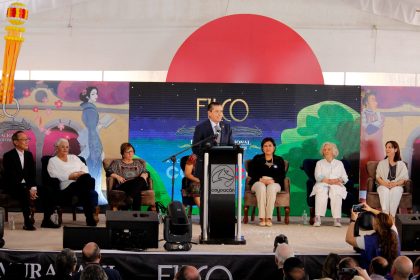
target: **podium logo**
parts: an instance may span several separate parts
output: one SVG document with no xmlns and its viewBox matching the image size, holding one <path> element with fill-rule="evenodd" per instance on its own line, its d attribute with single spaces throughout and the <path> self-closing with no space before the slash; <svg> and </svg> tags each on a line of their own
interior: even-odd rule
<svg viewBox="0 0 420 280">
<path fill-rule="evenodd" d="M 210 184 L 211 194 L 234 194 L 235 190 L 235 164 L 228 165 L 224 164 L 211 164 L 210 180 Z"/>
</svg>

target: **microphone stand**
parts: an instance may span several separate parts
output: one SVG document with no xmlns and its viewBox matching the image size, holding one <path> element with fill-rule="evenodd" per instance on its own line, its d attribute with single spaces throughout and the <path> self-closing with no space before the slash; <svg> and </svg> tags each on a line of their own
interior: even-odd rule
<svg viewBox="0 0 420 280">
<path fill-rule="evenodd" d="M 196 143 L 170 156 L 162 161 L 163 162 L 170 160 L 172 161 L 172 186 L 171 203 L 174 199 L 174 195 L 175 175 L 175 170 L 176 156 L 177 156 L 192 148 L 200 145 L 205 142 L 216 139 L 218 136 L 220 132 L 218 130 L 215 134 L 203 139 Z"/>
</svg>

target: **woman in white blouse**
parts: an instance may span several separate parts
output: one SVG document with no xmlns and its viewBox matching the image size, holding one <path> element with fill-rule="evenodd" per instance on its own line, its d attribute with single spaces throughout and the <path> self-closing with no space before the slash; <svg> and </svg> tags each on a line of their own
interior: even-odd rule
<svg viewBox="0 0 420 280">
<path fill-rule="evenodd" d="M 385 159 L 380 161 L 377 167 L 376 174 L 376 180 L 378 184 L 377 191 L 379 196 L 382 212 L 389 214 L 395 217 L 403 192 L 403 186 L 408 178 L 408 171 L 406 165 L 401 159 L 399 146 L 396 141 L 388 141 L 385 145 L 385 149 L 386 155 Z"/>
<path fill-rule="evenodd" d="M 320 153 L 323 155 L 324 159 L 318 161 L 315 170 L 315 176 L 316 182 L 310 195 L 311 196 L 315 196 L 315 221 L 314 226 L 318 228 L 321 224 L 321 216 L 325 216 L 329 197 L 330 201 L 331 210 L 334 220 L 334 226 L 341 227 L 342 200 L 346 198 L 347 192 L 344 184 L 349 180 L 343 164 L 341 161 L 334 159 L 340 154 L 335 143 L 325 142 L 321 147 Z"/>
<path fill-rule="evenodd" d="M 98 221 L 97 212 L 93 213 L 98 203 L 98 195 L 95 190 L 95 179 L 90 176 L 88 168 L 76 155 L 69 154 L 69 143 L 67 139 L 61 138 L 55 143 L 56 152 L 56 156 L 50 158 L 47 168 L 50 177 L 59 179 L 60 183 L 61 196 L 64 198 L 72 198 L 73 196 L 77 196 L 83 207 L 84 213 L 86 217 L 86 222 L 88 226 L 96 226 Z"/>
</svg>

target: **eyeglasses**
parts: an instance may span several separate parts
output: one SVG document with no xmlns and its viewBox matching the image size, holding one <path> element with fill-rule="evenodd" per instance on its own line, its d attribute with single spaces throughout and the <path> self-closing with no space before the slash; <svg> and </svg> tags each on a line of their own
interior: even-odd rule
<svg viewBox="0 0 420 280">
<path fill-rule="evenodd" d="M 134 151 L 132 150 L 127 150 L 129 151 L 125 151 L 124 153 L 129 154 L 130 153 L 134 153 Z"/>
<path fill-rule="evenodd" d="M 31 140 L 31 138 L 24 138 L 20 139 L 16 139 L 19 141 L 27 142 Z"/>
</svg>

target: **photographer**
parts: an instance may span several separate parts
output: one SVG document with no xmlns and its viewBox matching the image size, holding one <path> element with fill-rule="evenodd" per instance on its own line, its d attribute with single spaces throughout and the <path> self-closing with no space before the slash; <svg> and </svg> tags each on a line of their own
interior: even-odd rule
<svg viewBox="0 0 420 280">
<path fill-rule="evenodd" d="M 372 227 L 375 232 L 371 234 L 362 236 L 355 236 L 354 232 L 356 219 L 358 218 L 359 213 L 351 211 L 351 218 L 346 235 L 346 242 L 355 248 L 361 249 L 361 263 L 363 268 L 367 268 L 373 258 L 377 256 L 382 256 L 391 264 L 400 253 L 400 249 L 397 230 L 390 215 L 381 212 L 369 206 L 363 202 L 361 211 L 370 212 L 374 215 L 372 222 Z"/>
<path fill-rule="evenodd" d="M 339 262 L 338 267 L 338 279 L 341 280 L 371 280 L 366 270 L 359 267 L 356 260 L 350 257 L 345 257 Z"/>
</svg>

